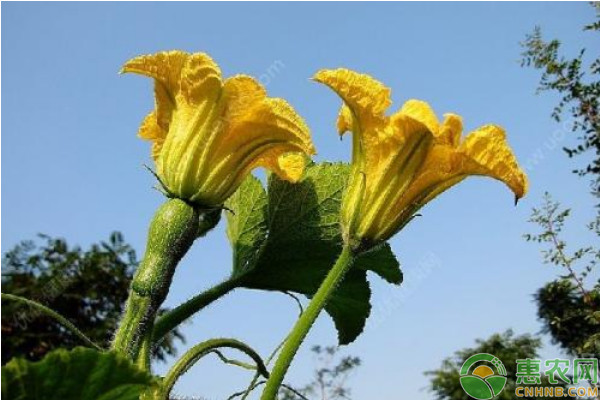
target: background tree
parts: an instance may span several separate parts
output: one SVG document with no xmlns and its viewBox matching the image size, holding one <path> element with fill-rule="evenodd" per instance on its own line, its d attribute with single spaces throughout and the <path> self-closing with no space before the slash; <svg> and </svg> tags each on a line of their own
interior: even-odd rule
<svg viewBox="0 0 600 400">
<path fill-rule="evenodd" d="M 65 240 L 40 235 L 38 241 L 23 241 L 4 254 L 2 261 L 2 292 L 17 295 L 37 301 L 65 316 L 90 338 L 101 346 L 108 346 L 123 309 L 132 276 L 138 264 L 135 252 L 129 244 L 125 243 L 120 233 L 112 233 L 108 241 L 93 245 L 85 251 L 78 247 L 70 247 Z M 82 344 L 80 340 L 54 320 L 34 310 L 15 302 L 3 301 L 1 313 L 2 339 L 2 365 L 15 356 L 21 356 L 31 360 L 39 360 L 48 352 L 59 347 L 71 348 Z M 154 351 L 155 359 L 162 360 L 168 355 L 175 355 L 174 341 L 185 339 L 179 331 L 173 331 Z"/>
<path fill-rule="evenodd" d="M 570 354 L 574 356 L 600 353 L 600 281 L 595 273 L 600 259 L 600 248 L 592 245 L 581 246 L 571 251 L 562 236 L 565 223 L 570 213 L 570 209 L 562 209 L 559 203 L 546 194 L 542 206 L 533 210 L 530 221 L 538 226 L 540 230 L 538 233 L 525 235 L 526 240 L 546 245 L 542 252 L 544 263 L 559 267 L 563 271 L 557 279 L 550 282 L 540 289 L 535 296 L 538 308 L 538 316 L 543 324 L 543 331 L 551 336 L 553 341 Z M 595 220 L 587 226 L 595 241 L 600 237 L 600 214 L 597 214 Z"/>
<path fill-rule="evenodd" d="M 557 280 L 549 283 L 538 291 L 536 298 L 538 305 L 538 316 L 544 323 L 543 332 L 550 334 L 554 343 L 558 345 L 572 356 L 590 354 L 599 354 L 600 346 L 600 329 L 597 318 L 591 318 L 589 311 L 589 302 L 584 301 L 583 297 L 574 285 L 568 281 Z M 590 299 L 597 310 L 600 305 L 600 280 L 590 293 Z"/>
<path fill-rule="evenodd" d="M 302 388 L 296 390 L 295 392 L 285 387 L 280 390 L 280 398 L 283 400 L 296 400 L 303 399 L 296 392 L 311 399 L 330 400 L 347 400 L 351 399 L 351 391 L 347 386 L 347 380 L 355 369 L 360 366 L 361 362 L 360 358 L 352 356 L 346 356 L 339 359 L 339 347 L 335 346 L 315 346 L 311 349 L 317 359 L 318 367 L 315 371 L 313 380 Z"/>
<path fill-rule="evenodd" d="M 600 85 L 599 77 L 600 71 L 600 59 L 595 55 L 592 60 L 586 63 L 584 57 L 586 53 L 585 49 L 580 50 L 577 57 L 568 59 L 560 54 L 561 48 L 561 42 L 557 39 L 547 41 L 543 39 L 541 28 L 536 27 L 532 34 L 527 35 L 522 45 L 524 49 L 521 62 L 523 66 L 530 66 L 543 71 L 537 92 L 546 91 L 553 91 L 561 96 L 559 103 L 552 112 L 552 117 L 559 122 L 567 116 L 572 120 L 572 132 L 579 134 L 578 143 L 573 147 L 564 148 L 569 158 L 589 152 L 593 153 L 593 160 L 587 165 L 574 170 L 581 175 L 592 175 L 592 188 L 596 195 L 600 195 L 600 111 L 599 107 Z M 600 33 L 600 2 L 592 3 L 596 13 L 596 21 L 582 28 L 594 34 Z"/>
<path fill-rule="evenodd" d="M 529 334 L 515 336 L 511 329 L 501 334 L 495 334 L 485 340 L 476 340 L 476 346 L 458 351 L 452 357 L 445 359 L 439 369 L 426 372 L 425 374 L 431 377 L 431 384 L 430 389 L 434 394 L 436 399 L 443 400 L 470 400 L 469 396 L 465 393 L 460 384 L 460 369 L 467 358 L 478 353 L 489 353 L 499 358 L 503 363 L 507 371 L 507 382 L 504 389 L 495 399 L 504 400 L 513 399 L 515 395 L 516 381 L 516 359 L 538 358 L 538 352 L 541 347 L 541 340 Z M 542 375 L 542 384 L 547 385 L 547 378 Z"/>
<path fill-rule="evenodd" d="M 600 279 L 594 278 L 595 269 L 600 261 L 600 249 L 597 245 L 579 245 L 573 250 L 562 238 L 563 228 L 571 212 L 546 194 L 541 206 L 533 209 L 530 222 L 538 226 L 539 232 L 525 235 L 526 240 L 536 242 L 546 246 L 542 251 L 544 263 L 560 267 L 563 271 L 558 278 L 542 287 L 535 296 L 538 307 L 538 316 L 544 325 L 543 331 L 551 335 L 553 342 L 559 345 L 571 355 L 600 352 L 600 316 L 599 312 L 600 298 Z M 576 58 L 568 59 L 560 55 L 561 43 L 558 39 L 544 41 L 540 28 L 536 27 L 523 43 L 522 65 L 530 66 L 543 71 L 537 91 L 552 91 L 562 96 L 551 114 L 557 122 L 568 116 L 572 122 L 572 131 L 579 133 L 578 142 L 574 147 L 564 149 L 570 158 L 587 152 L 593 155 L 587 167 L 574 169 L 579 175 L 592 177 L 592 194 L 600 199 L 600 112 L 599 108 L 600 82 L 600 58 L 595 54 L 585 67 L 586 49 L 581 49 Z M 600 205 L 596 205 L 595 219 L 587 225 L 595 244 L 600 236 Z M 594 34 L 600 33 L 600 2 L 591 3 L 594 8 L 596 20 L 582 28 Z"/>
</svg>

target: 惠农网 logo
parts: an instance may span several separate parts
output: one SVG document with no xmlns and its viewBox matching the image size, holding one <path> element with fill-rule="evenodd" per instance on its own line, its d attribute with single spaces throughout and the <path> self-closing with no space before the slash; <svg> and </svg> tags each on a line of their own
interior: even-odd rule
<svg viewBox="0 0 600 400">
<path fill-rule="evenodd" d="M 464 391 L 470 396 L 478 400 L 486 400 L 491 399 L 501 393 L 507 381 L 507 372 L 501 360 L 491 354 L 483 353 L 479 353 L 468 358 L 464 363 L 460 371 L 460 383 Z"/>
</svg>

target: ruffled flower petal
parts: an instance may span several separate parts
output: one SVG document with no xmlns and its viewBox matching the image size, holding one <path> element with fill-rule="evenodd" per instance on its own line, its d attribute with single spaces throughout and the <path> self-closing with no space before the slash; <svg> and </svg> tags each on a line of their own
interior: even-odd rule
<svg viewBox="0 0 600 400">
<path fill-rule="evenodd" d="M 463 125 L 462 118 L 456 114 L 450 113 L 446 113 L 438 135 L 438 143 L 448 145 L 453 147 L 457 147 L 459 145 L 463 129 Z"/>
<path fill-rule="evenodd" d="M 404 103 L 404 104 L 399 112 L 399 114 L 407 116 L 412 118 L 420 122 L 426 126 L 434 135 L 437 135 L 439 131 L 439 122 L 433 110 L 430 105 L 423 101 L 412 99 Z"/>
<path fill-rule="evenodd" d="M 178 50 L 137 57 L 127 62 L 121 71 L 141 74 L 153 78 L 155 82 L 156 109 L 145 118 L 139 130 L 139 136 L 153 142 L 152 154 L 157 166 L 157 173 L 170 194 L 204 206 L 220 205 L 234 192 L 245 177 L 256 167 L 264 167 L 279 175 L 283 179 L 297 181 L 303 173 L 306 156 L 315 153 L 308 128 L 302 119 L 288 103 L 281 99 L 268 98 L 265 90 L 253 77 L 238 75 L 223 81 L 219 67 L 208 55 L 201 53 L 189 54 Z"/>
<path fill-rule="evenodd" d="M 391 105 L 391 101 L 390 97 L 391 91 L 380 82 L 366 74 L 362 74 L 346 69 L 341 68 L 334 70 L 321 70 L 314 75 L 314 80 L 328 86 L 337 93 L 354 113 L 357 118 L 363 122 L 373 118 L 383 118 L 387 109 Z"/>
<path fill-rule="evenodd" d="M 360 153 L 373 153 L 369 149 L 376 147 L 382 139 L 380 136 L 383 132 L 387 118 L 384 113 L 391 104 L 391 91 L 380 82 L 365 74 L 361 74 L 347 69 L 340 68 L 333 70 L 321 70 L 315 74 L 314 80 L 328 86 L 340 96 L 344 102 L 338 118 L 338 132 L 342 132 L 353 130 L 355 147 L 365 148 L 359 152 L 355 148 L 353 159 Z"/>
<path fill-rule="evenodd" d="M 350 243 L 360 243 L 364 241 L 372 244 L 388 239 L 410 221 L 419 209 L 441 193 L 471 175 L 484 175 L 503 181 L 520 198 L 527 192 L 527 181 L 506 141 L 504 131 L 497 126 L 487 125 L 473 132 L 461 143 L 463 125 L 461 117 L 455 114 L 445 114 L 441 124 L 432 108 L 425 102 L 418 100 L 408 100 L 399 111 L 389 117 L 384 114 L 390 105 L 390 90 L 370 76 L 342 69 L 318 71 L 315 79 L 333 89 L 345 101 L 337 120 L 338 132 L 352 131 L 353 135 L 352 175 L 342 204 L 342 222 L 345 240 Z"/>
<path fill-rule="evenodd" d="M 158 124 L 155 111 L 153 111 L 147 115 L 143 121 L 139 129 L 138 134 L 139 137 L 146 140 L 152 141 L 152 158 L 156 161 L 160 153 L 163 144 L 166 137 L 167 132 L 162 129 Z"/>
<path fill-rule="evenodd" d="M 469 134 L 461 144 L 459 150 L 467 159 L 462 168 L 462 173 L 466 175 L 483 175 L 496 179 L 505 183 L 513 192 L 517 199 L 523 198 L 528 188 L 528 182 L 525 174 L 518 164 L 516 158 L 508 144 L 505 132 L 502 128 L 496 125 L 485 125 Z"/>
<path fill-rule="evenodd" d="M 160 127 L 165 130 L 168 130 L 171 117 L 175 104 L 175 97 L 179 91 L 181 72 L 189 55 L 181 51 L 170 51 L 168 52 L 160 52 L 155 54 L 139 56 L 127 61 L 121 69 L 121 73 L 136 73 L 155 79 L 155 85 L 156 118 Z"/>
</svg>

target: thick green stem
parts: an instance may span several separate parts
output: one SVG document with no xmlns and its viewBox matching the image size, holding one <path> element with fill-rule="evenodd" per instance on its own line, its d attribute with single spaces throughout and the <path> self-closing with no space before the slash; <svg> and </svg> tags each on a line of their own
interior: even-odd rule
<svg viewBox="0 0 600 400">
<path fill-rule="evenodd" d="M 152 331 L 157 311 L 167 296 L 176 266 L 191 246 L 198 234 L 198 227 L 200 214 L 197 209 L 179 199 L 170 199 L 158 209 L 150 225 L 145 255 L 136 272 L 132 281 L 130 295 L 127 301 L 125 312 L 115 336 L 112 348 L 128 356 L 133 360 L 137 358 L 141 341 Z"/>
<path fill-rule="evenodd" d="M 218 284 L 190 299 L 158 318 L 155 325 L 153 333 L 153 342 L 157 343 L 168 333 L 196 313 L 239 286 L 239 279 L 231 278 L 219 284 Z"/>
<path fill-rule="evenodd" d="M 345 246 L 335 264 L 328 274 L 305 310 L 294 326 L 287 339 L 275 364 L 261 397 L 261 400 L 274 400 L 283 381 L 285 375 L 297 351 L 320 313 L 325 306 L 329 298 L 343 279 L 346 273 L 351 267 L 354 261 L 354 256 L 353 252 L 349 246 Z"/>
</svg>

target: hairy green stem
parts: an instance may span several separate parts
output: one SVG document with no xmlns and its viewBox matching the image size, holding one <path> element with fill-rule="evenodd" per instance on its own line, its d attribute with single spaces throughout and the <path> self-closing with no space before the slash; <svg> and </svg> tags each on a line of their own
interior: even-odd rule
<svg viewBox="0 0 600 400">
<path fill-rule="evenodd" d="M 152 341 L 151 331 L 146 331 L 143 337 L 140 342 L 140 346 L 136 362 L 137 366 L 142 370 L 150 372 L 151 370 L 151 361 L 153 344 Z"/>
<path fill-rule="evenodd" d="M 27 299 L 23 297 L 15 295 L 1 293 L 1 300 L 15 301 L 26 305 L 54 319 L 71 331 L 85 343 L 85 344 L 98 350 L 103 350 L 100 346 L 95 343 L 82 332 L 72 323 L 65 317 L 53 310 L 35 301 Z"/>
<path fill-rule="evenodd" d="M 244 343 L 235 339 L 221 338 L 208 340 L 193 347 L 182 356 L 169 371 L 162 382 L 160 400 L 168 400 L 170 392 L 178 378 L 182 375 L 202 357 L 213 352 L 217 349 L 222 348 L 230 348 L 239 350 L 248 355 L 256 363 L 257 369 L 263 376 L 268 377 L 269 374 L 261 358 L 257 352 Z"/>
<path fill-rule="evenodd" d="M 318 290 L 288 336 L 271 373 L 261 397 L 261 400 L 275 400 L 279 389 L 282 384 L 286 373 L 294 357 L 313 324 L 331 296 L 343 279 L 346 273 L 351 267 L 355 258 L 352 250 L 349 246 L 345 246 L 342 251 L 335 264 L 329 272 L 321 284 Z"/>
<path fill-rule="evenodd" d="M 131 286 L 130 295 L 127 301 L 125 311 L 114 339 L 112 348 L 134 360 L 137 358 L 141 343 L 153 329 L 157 311 L 167 296 L 177 264 L 190 248 L 198 233 L 200 212 L 194 207 L 180 199 L 170 199 L 158 209 L 150 225 L 145 255 L 134 276 Z M 151 346 L 144 346 L 144 351 L 149 351 Z"/>
<path fill-rule="evenodd" d="M 152 342 L 157 343 L 168 333 L 174 329 L 187 319 L 213 302 L 224 296 L 239 286 L 239 279 L 231 278 L 218 284 L 186 301 L 158 318 L 154 327 Z"/>
</svg>

